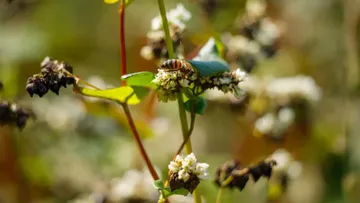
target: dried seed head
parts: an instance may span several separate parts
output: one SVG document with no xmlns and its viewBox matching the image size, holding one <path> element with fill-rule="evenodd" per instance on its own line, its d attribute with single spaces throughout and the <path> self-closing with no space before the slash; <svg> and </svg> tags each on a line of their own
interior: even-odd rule
<svg viewBox="0 0 360 203">
<path fill-rule="evenodd" d="M 219 186 L 224 187 L 228 187 L 231 189 L 235 187 L 239 189 L 240 191 L 243 190 L 247 183 L 251 174 L 255 182 L 262 176 L 269 178 L 272 173 L 272 169 L 277 163 L 273 160 L 268 160 L 262 161 L 256 165 L 252 167 L 242 167 L 237 160 L 232 160 L 224 163 L 217 171 L 215 179 L 215 183 Z M 231 181 L 227 183 L 227 179 L 231 176 L 232 177 Z M 227 185 L 223 185 L 226 181 Z"/>
<path fill-rule="evenodd" d="M 235 160 L 231 160 L 226 162 L 219 168 L 218 168 L 215 179 L 215 183 L 219 186 L 222 186 L 224 181 L 228 179 L 231 175 L 232 177 L 232 181 L 227 184 L 226 187 L 233 188 L 238 188 L 241 192 L 245 186 L 249 179 L 248 171 L 247 168 L 242 168 L 239 162 Z"/>
<path fill-rule="evenodd" d="M 272 160 L 265 160 L 263 161 L 262 161 L 253 167 L 251 167 L 249 168 L 249 172 L 252 176 L 255 182 L 261 177 L 263 176 L 267 178 L 270 178 L 272 173 L 272 168 L 276 165 L 276 161 Z"/>
<path fill-rule="evenodd" d="M 27 109 L 19 107 L 15 104 L 5 101 L 0 101 L 0 126 L 3 125 L 16 125 L 20 130 L 24 128 L 28 119 L 31 117 L 35 117 L 34 116 L 33 112 L 29 109 Z"/>
<path fill-rule="evenodd" d="M 26 88 L 27 91 L 31 97 L 35 94 L 39 95 L 40 98 L 50 90 L 58 95 L 61 87 L 62 86 L 66 88 L 67 85 L 71 85 L 75 83 L 75 79 L 72 75 L 73 69 L 70 65 L 64 62 L 59 62 L 48 57 L 47 57 L 42 61 L 41 66 L 42 68 L 40 73 L 28 78 Z"/>
</svg>

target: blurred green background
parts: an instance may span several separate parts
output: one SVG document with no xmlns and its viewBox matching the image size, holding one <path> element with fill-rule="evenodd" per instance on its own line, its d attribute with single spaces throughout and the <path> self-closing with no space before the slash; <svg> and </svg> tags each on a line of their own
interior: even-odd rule
<svg viewBox="0 0 360 203">
<path fill-rule="evenodd" d="M 40 70 L 40 63 L 47 55 L 72 64 L 75 75 L 103 87 L 120 85 L 119 21 L 118 6 L 105 4 L 102 0 L 14 0 L 10 3 L 5 0 L 0 0 L 0 79 L 6 88 L 1 94 L 1 99 L 13 101 L 33 109 L 37 116 L 37 120 L 31 120 L 23 131 L 0 126 L 0 202 L 42 203 L 67 202 L 87 194 L 101 194 L 108 193 L 114 178 L 123 178 L 129 170 L 142 170 L 144 165 L 130 134 L 121 108 L 109 103 L 84 99 L 72 93 L 71 88 L 62 89 L 60 96 L 48 94 L 42 98 L 30 98 L 25 90 L 26 79 Z M 255 184 L 248 184 L 244 191 L 226 191 L 223 202 L 248 202 L 325 203 L 360 202 L 360 142 L 359 131 L 360 113 L 358 93 L 358 25 L 360 4 L 357 0 L 299 0 L 295 1 L 277 0 L 268 0 L 269 15 L 281 22 L 285 29 L 280 50 L 276 56 L 259 64 L 253 75 L 281 77 L 302 74 L 312 76 L 322 90 L 322 98 L 311 110 L 310 130 L 305 133 L 294 130 L 285 135 L 291 140 L 285 143 L 252 136 L 253 125 L 244 113 L 236 110 L 230 102 L 209 101 L 205 115 L 198 116 L 192 141 L 195 153 L 200 161 L 209 163 L 211 175 L 215 175 L 216 168 L 227 160 L 235 157 L 245 164 L 249 164 L 281 148 L 288 150 L 302 165 L 301 175 L 288 183 L 287 190 L 277 195 L 276 201 L 269 198 L 271 183 L 262 180 Z M 147 150 L 156 167 L 166 175 L 168 164 L 182 139 L 176 102 L 164 103 L 149 102 L 150 98 L 132 109 Z M 193 15 L 187 26 L 184 38 L 185 53 L 190 52 L 207 41 L 213 31 L 218 32 L 231 31 L 237 16 L 243 14 L 245 1 L 239 0 L 166 0 L 166 8 L 172 8 L 181 2 Z M 126 9 L 126 37 L 128 72 L 133 72 L 146 70 L 155 72 L 157 68 L 153 62 L 144 60 L 140 55 L 140 50 L 146 43 L 146 36 L 152 18 L 158 15 L 157 0 L 136 0 Z M 217 188 L 211 180 L 200 183 L 200 190 L 206 202 L 215 202 Z M 210 13 L 204 12 L 204 4 L 211 2 L 218 3 Z M 185 199 L 173 202 L 192 202 Z"/>
</svg>

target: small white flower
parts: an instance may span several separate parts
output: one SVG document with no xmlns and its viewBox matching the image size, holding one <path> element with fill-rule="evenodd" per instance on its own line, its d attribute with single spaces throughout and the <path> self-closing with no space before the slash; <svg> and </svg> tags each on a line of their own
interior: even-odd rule
<svg viewBox="0 0 360 203">
<path fill-rule="evenodd" d="M 178 172 L 180 169 L 180 165 L 181 167 L 180 163 L 172 161 L 171 161 L 169 165 L 168 164 L 168 169 L 172 172 Z"/>
<path fill-rule="evenodd" d="M 175 159 L 175 161 L 180 163 L 184 160 L 182 156 L 178 155 L 177 155 Z"/>
<path fill-rule="evenodd" d="M 219 78 L 220 84 L 230 84 L 231 82 L 231 78 L 226 77 L 224 78 Z"/>
<path fill-rule="evenodd" d="M 190 177 L 189 173 L 184 169 L 181 169 L 178 173 L 178 178 L 184 180 L 185 183 Z"/>
<path fill-rule="evenodd" d="M 205 163 L 198 163 L 196 166 L 195 170 L 195 174 L 201 179 L 208 179 L 210 177 L 208 172 L 209 164 Z"/>
<path fill-rule="evenodd" d="M 243 72 L 239 67 L 235 72 L 235 77 L 240 81 L 244 80 L 246 78 L 247 74 L 244 70 Z"/>
<path fill-rule="evenodd" d="M 270 134 L 273 129 L 275 125 L 276 120 L 274 114 L 270 113 L 267 113 L 262 117 L 258 119 L 257 120 L 255 123 L 255 127 L 260 133 L 265 134 Z"/>
<path fill-rule="evenodd" d="M 191 168 L 195 166 L 197 161 L 195 155 L 192 153 L 188 155 L 184 158 L 183 165 L 184 166 L 186 166 L 191 167 Z"/>
</svg>

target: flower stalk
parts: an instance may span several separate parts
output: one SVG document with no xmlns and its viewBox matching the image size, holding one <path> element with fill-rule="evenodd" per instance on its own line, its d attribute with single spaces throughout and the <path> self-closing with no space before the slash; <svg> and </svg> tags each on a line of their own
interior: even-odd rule
<svg viewBox="0 0 360 203">
<path fill-rule="evenodd" d="M 167 46 L 168 51 L 168 55 L 170 59 L 175 58 L 173 45 L 172 40 L 169 29 L 169 24 L 167 19 L 165 6 L 164 1 L 165 0 L 158 0 L 158 4 L 160 13 L 162 19 L 163 29 L 165 34 L 165 38 Z M 188 124 L 185 110 L 183 102 L 182 94 L 181 92 L 177 94 L 177 99 L 178 103 L 179 113 L 181 124 L 183 139 L 186 140 L 188 136 Z M 186 154 L 190 154 L 192 151 L 191 141 L 189 139 L 185 144 L 185 150 Z M 199 193 L 198 193 L 196 189 L 193 193 L 195 203 L 201 203 L 201 197 Z"/>
<path fill-rule="evenodd" d="M 119 13 L 120 21 L 120 32 L 119 36 L 120 42 L 120 46 L 121 64 L 121 74 L 124 75 L 125 75 L 127 71 L 126 68 L 126 55 L 125 36 L 125 0 L 122 0 L 120 4 L 120 10 L 119 8 L 120 14 Z M 122 86 L 124 86 L 126 85 L 126 81 L 124 79 L 122 82 Z"/>
</svg>

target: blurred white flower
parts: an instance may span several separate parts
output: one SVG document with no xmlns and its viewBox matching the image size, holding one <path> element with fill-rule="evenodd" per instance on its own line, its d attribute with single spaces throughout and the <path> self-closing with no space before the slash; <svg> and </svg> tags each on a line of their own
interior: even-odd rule
<svg viewBox="0 0 360 203">
<path fill-rule="evenodd" d="M 144 59 L 149 60 L 153 59 L 154 56 L 152 48 L 148 46 L 145 46 L 141 48 L 140 53 L 140 54 Z"/>
<path fill-rule="evenodd" d="M 300 75 L 293 77 L 288 77 L 276 79 L 272 81 L 268 84 L 266 89 L 269 96 L 274 99 L 281 103 L 288 103 L 292 99 L 304 99 L 311 103 L 316 102 L 320 99 L 321 92 L 320 88 L 316 84 L 314 80 L 310 77 Z"/>
<path fill-rule="evenodd" d="M 147 169 L 141 171 L 139 170 L 133 169 L 128 171 L 124 174 L 122 178 L 116 178 L 111 181 L 110 200 L 113 201 L 118 201 L 125 200 L 131 198 L 136 198 L 155 201 L 158 197 L 158 192 L 153 186 L 153 180 L 150 174 Z"/>
<path fill-rule="evenodd" d="M 262 117 L 256 120 L 255 124 L 255 128 L 261 133 L 263 134 L 267 134 L 271 133 L 274 127 L 276 120 L 275 115 L 272 113 L 267 113 Z"/>
<path fill-rule="evenodd" d="M 266 3 L 262 0 L 248 0 L 246 3 L 246 10 L 248 14 L 252 17 L 257 18 L 262 16 L 263 15 L 264 15 L 266 7 Z"/>
<path fill-rule="evenodd" d="M 294 122 L 295 118 L 295 113 L 293 109 L 288 107 L 286 108 L 282 108 L 278 113 L 278 119 L 281 124 L 285 126 L 289 126 L 290 125 Z"/>
<path fill-rule="evenodd" d="M 74 97 L 63 95 L 64 96 L 49 99 L 43 98 L 40 100 L 33 100 L 32 108 L 40 121 L 44 121 L 52 128 L 58 130 L 72 130 L 77 127 L 79 123 L 86 115 L 86 110 L 82 103 Z"/>
<path fill-rule="evenodd" d="M 183 4 L 177 4 L 177 7 L 175 8 L 166 13 L 169 24 L 175 25 L 181 29 L 185 29 L 185 22 L 189 20 L 192 16 L 190 12 L 184 8 Z M 158 30 L 162 29 L 162 20 L 160 15 L 152 19 L 151 26 L 152 30 Z"/>
<path fill-rule="evenodd" d="M 269 19 L 265 18 L 261 21 L 260 26 L 260 28 L 255 37 L 259 43 L 260 42 L 263 45 L 270 45 L 274 44 L 274 41 L 280 37 L 280 29 L 272 22 Z"/>
<path fill-rule="evenodd" d="M 277 149 L 271 156 L 271 158 L 275 160 L 277 163 L 276 167 L 274 167 L 274 172 L 279 172 L 286 173 L 290 178 L 294 179 L 300 176 L 302 171 L 302 165 L 299 161 L 295 161 L 291 154 L 286 150 L 284 149 Z"/>
</svg>

